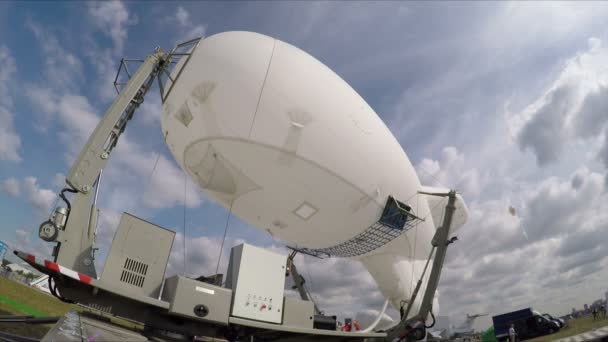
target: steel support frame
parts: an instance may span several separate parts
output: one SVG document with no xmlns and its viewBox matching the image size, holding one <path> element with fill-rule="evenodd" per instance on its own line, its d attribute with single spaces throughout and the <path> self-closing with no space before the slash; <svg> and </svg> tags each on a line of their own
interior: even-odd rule
<svg viewBox="0 0 608 342">
<path fill-rule="evenodd" d="M 447 196 L 448 200 L 442 224 L 436 231 L 434 236 L 431 242 L 433 247 L 429 257 L 429 261 L 434 251 L 435 255 L 429 277 L 420 308 L 417 314 L 409 319 L 407 313 L 402 317 L 400 322 L 388 330 L 386 341 L 414 341 L 422 339 L 426 336 L 426 330 L 425 323 L 429 314 L 432 314 L 432 307 L 433 301 L 439 282 L 448 246 L 450 243 L 449 237 L 450 229 L 454 213 L 456 209 L 455 204 L 457 199 L 455 190 L 451 190 L 446 194 L 437 194 L 431 193 L 426 195 Z M 424 272 L 410 301 L 408 312 L 416 298 Z"/>
</svg>

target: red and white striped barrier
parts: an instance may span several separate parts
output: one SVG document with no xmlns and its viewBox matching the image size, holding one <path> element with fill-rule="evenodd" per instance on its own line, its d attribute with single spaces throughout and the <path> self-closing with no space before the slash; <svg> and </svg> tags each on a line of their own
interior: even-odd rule
<svg viewBox="0 0 608 342">
<path fill-rule="evenodd" d="M 53 262 L 36 256 L 18 251 L 13 252 L 19 257 L 34 267 L 39 268 L 45 269 L 55 273 L 61 274 L 86 284 L 91 285 L 93 281 L 91 277 L 81 273 L 77 272 Z"/>
</svg>

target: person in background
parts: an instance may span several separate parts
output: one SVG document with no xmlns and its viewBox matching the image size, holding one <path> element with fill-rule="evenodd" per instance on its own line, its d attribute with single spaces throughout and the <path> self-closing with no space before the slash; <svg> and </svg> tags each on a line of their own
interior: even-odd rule
<svg viewBox="0 0 608 342">
<path fill-rule="evenodd" d="M 343 326 L 342 331 L 346 331 L 348 332 L 352 331 L 352 320 L 350 318 L 346 318 Z"/>
<path fill-rule="evenodd" d="M 514 324 L 511 324 L 509 330 L 509 338 L 510 342 L 515 342 L 516 340 L 516 332 L 514 326 Z"/>
<path fill-rule="evenodd" d="M 360 325 L 358 321 L 356 320 L 353 321 L 353 326 L 355 331 L 359 331 L 360 329 Z"/>
</svg>

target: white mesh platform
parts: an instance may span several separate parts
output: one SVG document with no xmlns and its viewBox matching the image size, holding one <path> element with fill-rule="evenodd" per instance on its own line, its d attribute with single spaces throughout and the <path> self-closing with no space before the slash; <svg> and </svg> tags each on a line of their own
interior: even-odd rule
<svg viewBox="0 0 608 342">
<path fill-rule="evenodd" d="M 354 237 L 337 245 L 318 249 L 298 248 L 289 247 L 305 254 L 319 257 L 352 257 L 366 254 L 384 245 L 398 237 L 415 226 L 421 219 L 409 212 L 411 208 L 389 196 L 387 203 L 380 220 L 369 227 L 365 230 Z"/>
</svg>

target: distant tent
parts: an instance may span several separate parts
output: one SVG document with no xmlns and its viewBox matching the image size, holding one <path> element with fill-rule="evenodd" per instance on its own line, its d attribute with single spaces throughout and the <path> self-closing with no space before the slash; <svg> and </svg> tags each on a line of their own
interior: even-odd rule
<svg viewBox="0 0 608 342">
<path fill-rule="evenodd" d="M 491 327 L 481 334 L 481 341 L 484 342 L 497 342 L 497 340 L 495 336 L 495 331 L 493 326 L 491 326 Z"/>
</svg>

